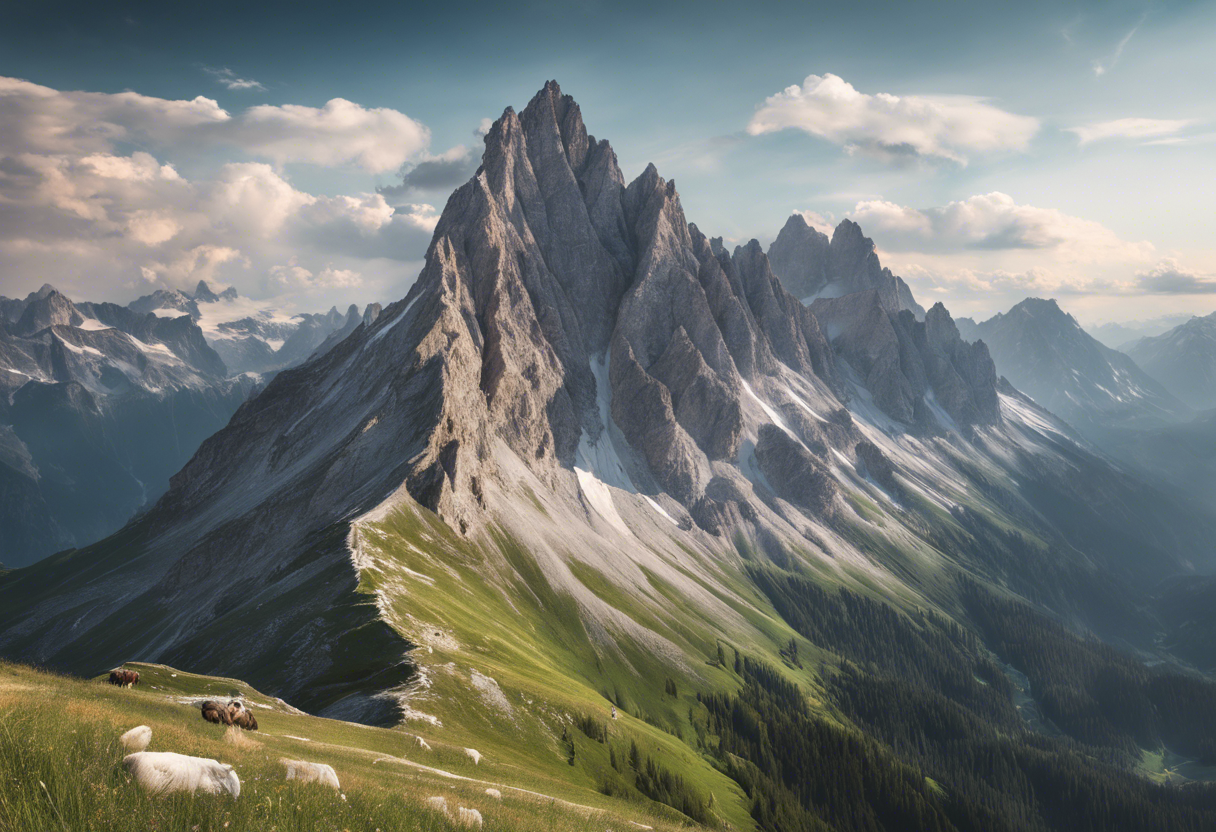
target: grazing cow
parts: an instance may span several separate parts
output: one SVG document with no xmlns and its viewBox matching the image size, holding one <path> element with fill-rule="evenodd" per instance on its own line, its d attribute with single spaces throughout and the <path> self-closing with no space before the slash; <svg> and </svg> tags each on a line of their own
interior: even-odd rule
<svg viewBox="0 0 1216 832">
<path fill-rule="evenodd" d="M 334 769 L 330 765 L 283 758 L 279 762 L 286 767 L 286 780 L 298 780 L 303 783 L 310 783 L 315 782 L 340 790 L 339 780 Z"/>
<path fill-rule="evenodd" d="M 139 785 L 150 791 L 158 793 L 181 791 L 192 793 L 220 794 L 227 793 L 236 799 L 240 793 L 240 780 L 231 766 L 212 759 L 188 756 L 171 752 L 144 752 L 132 753 L 124 758 L 123 763 Z"/>
<path fill-rule="evenodd" d="M 231 725 L 232 721 L 228 708 L 218 702 L 211 700 L 207 700 L 202 702 L 200 707 L 202 716 L 206 721 L 216 724 Z"/>
<path fill-rule="evenodd" d="M 242 709 L 232 716 L 232 724 L 249 731 L 258 731 L 258 723 L 253 713 L 247 709 Z"/>
<path fill-rule="evenodd" d="M 152 734 L 150 727 L 145 725 L 140 725 L 122 734 L 119 740 L 124 749 L 130 752 L 140 752 L 145 750 L 150 743 Z"/>
<path fill-rule="evenodd" d="M 139 673 L 135 671 L 119 668 L 110 671 L 108 682 L 113 685 L 124 687 L 133 687 L 139 683 Z"/>
</svg>

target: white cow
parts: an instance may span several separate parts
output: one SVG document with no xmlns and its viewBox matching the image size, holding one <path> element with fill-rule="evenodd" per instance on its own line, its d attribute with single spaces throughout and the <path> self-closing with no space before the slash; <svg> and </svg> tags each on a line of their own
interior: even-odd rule
<svg viewBox="0 0 1216 832">
<path fill-rule="evenodd" d="M 145 750 L 150 743 L 152 734 L 150 727 L 145 725 L 140 725 L 122 734 L 119 740 L 124 749 L 129 752 L 140 752 Z"/>
<path fill-rule="evenodd" d="M 295 779 L 305 783 L 317 782 L 331 787 L 336 790 L 340 790 L 339 780 L 334 769 L 328 764 L 315 763 L 297 760 L 280 759 L 280 763 L 286 767 L 286 779 L 291 780 Z"/>
<path fill-rule="evenodd" d="M 181 791 L 214 794 L 228 793 L 235 798 L 240 795 L 240 781 L 232 766 L 207 758 L 194 757 L 170 752 L 150 752 L 144 751 L 127 755 L 123 761 L 125 767 L 142 787 L 155 792 L 166 792 Z"/>
</svg>

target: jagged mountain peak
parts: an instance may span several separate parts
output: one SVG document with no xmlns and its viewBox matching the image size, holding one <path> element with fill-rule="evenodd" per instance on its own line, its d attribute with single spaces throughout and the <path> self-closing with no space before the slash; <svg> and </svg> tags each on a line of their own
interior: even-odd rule
<svg viewBox="0 0 1216 832">
<path fill-rule="evenodd" d="M 810 226 L 801 214 L 793 213 L 767 251 L 774 271 L 793 294 L 809 304 L 818 298 L 833 298 L 870 289 L 877 290 L 885 307 L 894 313 L 907 308 L 918 318 L 924 318 L 924 310 L 916 302 L 907 284 L 881 265 L 873 240 L 864 236 L 858 224 L 846 218 L 837 225 L 831 237 Z"/>
<path fill-rule="evenodd" d="M 84 322 L 84 317 L 69 298 L 47 284 L 44 288 L 45 292 L 41 290 L 32 297 L 12 330 L 18 335 L 29 336 L 52 326 L 78 326 Z"/>
<path fill-rule="evenodd" d="M 1055 298 L 1046 298 L 1028 297 L 1011 308 L 1007 314 L 1020 314 L 1030 316 L 1042 316 L 1049 320 L 1053 320 L 1070 323 L 1074 326 L 1079 327 L 1074 317 L 1062 309 Z"/>
<path fill-rule="evenodd" d="M 872 239 L 865 236 L 859 224 L 852 220 L 845 218 L 838 223 L 833 232 L 831 240 L 832 244 L 838 246 L 857 245 L 864 249 L 874 250 L 876 247 Z"/>
</svg>

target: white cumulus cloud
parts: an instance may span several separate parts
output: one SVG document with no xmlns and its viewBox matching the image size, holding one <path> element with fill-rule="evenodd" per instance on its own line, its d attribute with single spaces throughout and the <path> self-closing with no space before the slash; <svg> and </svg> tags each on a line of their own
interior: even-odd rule
<svg viewBox="0 0 1216 832">
<path fill-rule="evenodd" d="M 319 108 L 299 105 L 257 105 L 235 116 L 204 95 L 188 100 L 161 99 L 130 92 L 114 94 L 56 90 L 19 79 L 0 77 L 0 147 L 4 152 L 61 153 L 95 152 L 112 153 L 122 143 L 139 144 L 151 149 L 231 147 L 278 164 L 305 163 L 327 166 L 354 164 L 373 174 L 396 170 L 411 159 L 423 157 L 430 143 L 428 127 L 404 114 L 388 108 L 368 108 L 338 97 Z"/>
<path fill-rule="evenodd" d="M 394 298 L 416 273 L 438 218 L 436 208 L 422 202 L 395 206 L 373 191 L 367 172 L 399 169 L 409 158 L 427 158 L 428 129 L 402 114 L 337 99 L 320 108 L 288 106 L 256 107 L 234 117 L 205 96 L 178 102 L 130 93 L 63 92 L 16 79 L 0 78 L 0 292 L 18 295 L 49 281 L 80 299 L 120 299 L 158 287 L 191 288 L 201 279 L 236 285 L 240 292 L 257 297 L 290 290 L 334 302 Z M 296 186 L 283 164 L 301 162 L 341 168 L 341 176 L 363 183 L 347 194 L 313 194 Z M 180 154 L 189 156 L 189 165 L 179 167 Z"/>
<path fill-rule="evenodd" d="M 1200 273 L 1182 266 L 1176 259 L 1166 258 L 1149 270 L 1137 273 L 1136 280 L 1138 287 L 1143 291 L 1155 294 L 1207 294 L 1216 293 L 1216 275 Z"/>
<path fill-rule="evenodd" d="M 965 165 L 970 155 L 1025 151 L 1039 128 L 1039 119 L 1006 112 L 981 97 L 957 95 L 920 95 L 898 96 L 885 93 L 864 94 L 837 75 L 809 75 L 801 85 L 793 85 L 765 100 L 746 127 L 749 134 L 756 135 L 794 128 L 843 146 L 848 152 L 860 151 L 893 160 L 921 157 L 945 159 Z"/>
<path fill-rule="evenodd" d="M 1110 257 L 1143 258 L 1152 253 L 1151 243 L 1127 241 L 1098 222 L 1069 215 L 1057 209 L 1020 204 L 1007 194 L 994 192 L 952 202 L 940 207 L 914 208 L 882 200 L 860 201 L 850 216 L 887 249 L 943 252 L 969 250 L 1052 249 L 1074 259 L 1091 261 Z"/>
</svg>

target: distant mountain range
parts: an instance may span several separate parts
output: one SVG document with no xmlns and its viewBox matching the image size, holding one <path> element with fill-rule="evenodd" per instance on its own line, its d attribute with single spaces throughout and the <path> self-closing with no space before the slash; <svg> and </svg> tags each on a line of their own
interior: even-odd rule
<svg viewBox="0 0 1216 832">
<path fill-rule="evenodd" d="M 1187 314 L 1168 314 L 1149 319 L 1120 322 L 1110 322 L 1086 327 L 1086 331 L 1108 347 L 1126 352 L 1130 345 L 1141 338 L 1159 335 L 1189 320 L 1191 316 Z"/>
<path fill-rule="evenodd" d="M 1128 354 L 1149 374 L 1158 381 L 1172 394 L 1193 408 L 1200 409 L 1216 408 L 1216 313 L 1203 317 L 1192 317 L 1186 322 L 1160 335 L 1137 339 L 1126 347 Z"/>
<path fill-rule="evenodd" d="M 1087 332 L 1053 300 L 1028 298 L 1004 313 L 978 324 L 964 317 L 957 322 L 963 338 L 970 341 L 982 340 L 987 346 L 999 372 L 1015 386 L 1093 440 L 1101 442 L 1115 432 L 1130 428 L 1152 428 L 1187 418 L 1191 410 L 1127 356 L 1102 344 Z"/>
<path fill-rule="evenodd" d="M 344 315 L 333 307 L 326 313 L 305 313 L 289 314 L 279 311 L 273 304 L 259 303 L 240 297 L 232 287 L 216 295 L 205 281 L 200 281 L 193 294 L 177 290 L 161 290 L 138 299 L 129 305 L 132 310 L 164 317 L 187 315 L 200 326 L 208 343 L 221 357 L 232 374 L 273 372 L 301 363 L 333 336 L 343 337 L 360 324 L 374 321 L 380 310 L 380 304 L 371 304 L 362 312 L 352 304 Z"/>
<path fill-rule="evenodd" d="M 262 379 L 247 372 L 232 374 L 215 346 L 235 358 L 256 356 L 245 364 L 265 372 L 300 363 L 319 350 L 327 349 L 379 311 L 374 304 L 363 315 L 353 305 L 347 314 L 281 316 L 266 309 L 237 320 L 225 320 L 235 309 L 246 314 L 254 305 L 230 289 L 217 295 L 202 281 L 194 294 L 161 291 L 124 306 L 107 303 L 75 303 L 49 285 L 23 299 L 0 298 L 0 562 L 17 567 L 61 549 L 88 544 L 120 528 L 134 513 L 151 505 L 168 487 L 170 477 L 186 463 L 204 439 L 222 427 Z M 212 328 L 210 339 L 199 325 L 200 320 Z"/>
</svg>

